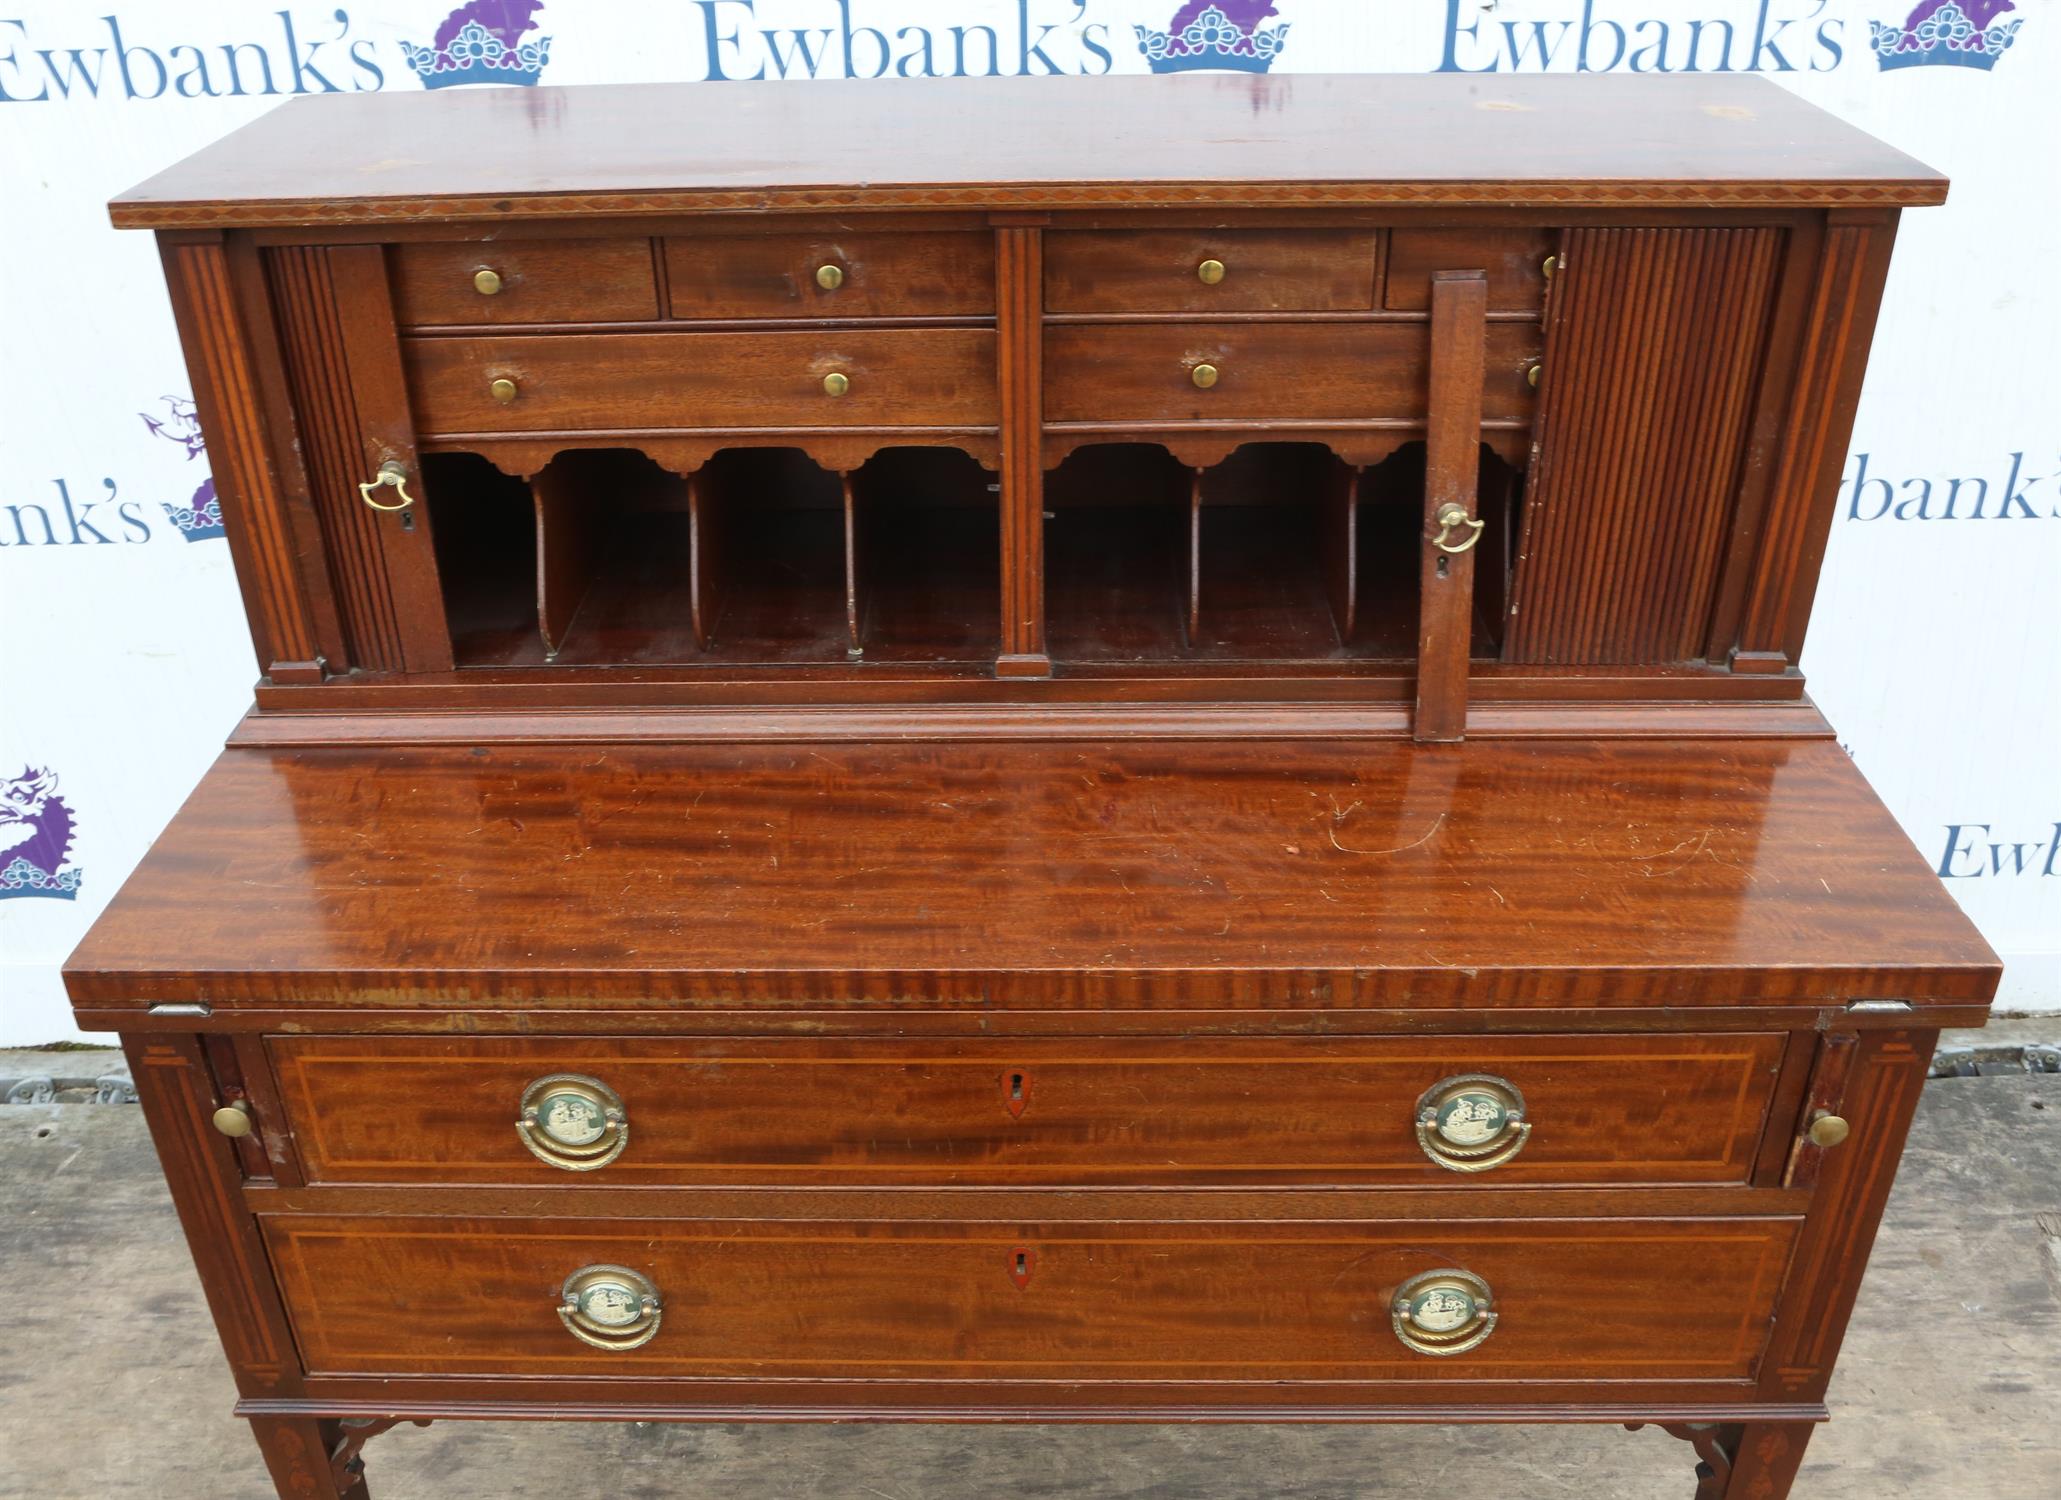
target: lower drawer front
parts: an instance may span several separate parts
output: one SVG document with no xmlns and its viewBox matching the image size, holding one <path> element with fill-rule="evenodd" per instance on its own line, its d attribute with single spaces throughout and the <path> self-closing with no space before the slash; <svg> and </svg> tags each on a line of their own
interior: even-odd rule
<svg viewBox="0 0 2061 1500">
<path fill-rule="evenodd" d="M 421 338 L 406 340 L 407 366 L 419 427 L 428 434 L 507 433 L 606 430 L 803 427 L 991 426 L 998 420 L 993 333 L 975 330 L 828 330 L 778 333 L 679 333 Z"/>
<path fill-rule="evenodd" d="M 1782 1049 L 1777 1033 L 1229 1040 L 816 1041 L 798 1039 L 274 1037 L 269 1046 L 303 1171 L 310 1183 L 822 1184 L 1330 1182 L 1422 1186 L 1473 1180 L 1499 1183 L 1734 1184 L 1747 1180 L 1764 1127 Z M 561 1073 L 593 1079 L 619 1099 L 628 1139 L 605 1164 L 575 1173 L 531 1155 L 516 1124 L 531 1084 Z M 1486 1172 L 1458 1175 L 1433 1161 L 1419 1135 L 1420 1099 L 1444 1081 L 1478 1074 L 1507 1082 L 1530 1129 L 1519 1150 L 1455 1162 L 1495 1162 Z"/>
<path fill-rule="evenodd" d="M 1746 1380 L 1754 1375 L 1796 1220 L 1165 1223 L 1002 1225 L 904 1222 L 530 1221 L 294 1216 L 267 1218 L 263 1225 L 299 1346 L 310 1374 L 519 1376 L 547 1374 L 730 1378 L 1271 1381 Z M 1452 1268 L 1480 1279 L 1496 1324 L 1478 1347 L 1437 1357 L 1404 1346 L 1390 1308 L 1413 1277 Z M 565 1281 L 589 1266 L 623 1267 L 656 1289 L 658 1328 L 639 1348 L 593 1348 L 574 1336 L 559 1312 Z"/>
</svg>

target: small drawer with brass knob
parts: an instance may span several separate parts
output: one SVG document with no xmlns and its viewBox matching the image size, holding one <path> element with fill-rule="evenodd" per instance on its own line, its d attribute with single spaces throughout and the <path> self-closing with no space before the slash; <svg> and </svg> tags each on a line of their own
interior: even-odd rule
<svg viewBox="0 0 2061 1500">
<path fill-rule="evenodd" d="M 425 242 L 394 245 L 387 252 L 399 321 L 404 328 L 564 322 L 645 322 L 660 316 L 651 242 L 641 237 L 552 240 L 497 240 L 481 242 Z"/>
<path fill-rule="evenodd" d="M 1381 236 L 1372 230 L 1052 230 L 1045 232 L 1044 283 L 1046 311 L 1062 315 L 1124 314 L 1158 312 L 1343 312 L 1372 310 L 1378 284 Z"/>
<path fill-rule="evenodd" d="M 667 237 L 664 248 L 670 317 L 693 320 L 776 319 L 853 319 L 895 317 L 989 317 L 995 310 L 995 248 L 991 230 L 838 232 L 840 233 L 684 233 Z"/>
</svg>

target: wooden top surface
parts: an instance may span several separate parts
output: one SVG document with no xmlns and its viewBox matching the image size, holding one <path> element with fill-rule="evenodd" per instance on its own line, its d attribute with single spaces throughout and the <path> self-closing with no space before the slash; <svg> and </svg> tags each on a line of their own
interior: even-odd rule
<svg viewBox="0 0 2061 1500">
<path fill-rule="evenodd" d="M 810 1002 L 1002 1008 L 1089 1006 L 1604 1005 L 1987 999 L 1998 961 L 1833 741 L 1498 741 L 1419 749 L 1398 742 L 621 746 L 396 750 L 226 751 L 66 966 L 75 1002 L 409 1006 L 561 1004 L 617 1009 Z"/>
<path fill-rule="evenodd" d="M 1879 206 L 1942 203 L 1947 182 L 1933 170 L 1759 78 L 1740 76 L 1201 75 L 463 89 L 299 98 L 114 200 L 113 222 L 128 227 L 277 226 L 555 215 L 920 208 L 1051 209 L 1106 206 L 1418 204 L 1508 206 Z"/>
</svg>

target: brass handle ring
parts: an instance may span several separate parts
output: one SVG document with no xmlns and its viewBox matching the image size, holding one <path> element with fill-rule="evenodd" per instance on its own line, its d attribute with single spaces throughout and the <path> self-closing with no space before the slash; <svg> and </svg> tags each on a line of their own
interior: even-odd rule
<svg viewBox="0 0 2061 1500">
<path fill-rule="evenodd" d="M 1439 530 L 1432 543 L 1440 550 L 1452 554 L 1465 553 L 1475 546 L 1485 525 L 1482 520 L 1469 516 L 1465 508 L 1456 503 L 1448 503 L 1439 510 L 1436 518 Z M 1470 528 L 1466 538 L 1457 545 L 1450 545 L 1446 539 L 1455 527 Z"/>
<path fill-rule="evenodd" d="M 360 483 L 361 498 L 368 506 L 377 510 L 393 512 L 405 510 L 414 504 L 414 498 L 407 490 L 407 474 L 404 466 L 397 460 L 390 459 L 382 463 L 373 481 Z M 375 491 L 388 486 L 392 486 L 400 497 L 398 503 L 383 503 L 375 497 Z"/>
<path fill-rule="evenodd" d="M 1399 1287 L 1391 1307 L 1393 1329 L 1398 1340 L 1415 1352 L 1434 1357 L 1451 1357 L 1479 1347 L 1493 1332 L 1498 1320 L 1489 1285 L 1479 1277 L 1459 1269 L 1440 1269 L 1416 1276 Z"/>
<path fill-rule="evenodd" d="M 606 1084 L 585 1075 L 555 1074 L 536 1079 L 523 1091 L 516 1128 L 525 1147 L 541 1161 L 566 1171 L 593 1171 L 610 1164 L 622 1154 L 628 1139 L 627 1113 L 622 1098 Z"/>
<path fill-rule="evenodd" d="M 1483 1173 L 1507 1163 L 1525 1147 L 1532 1129 L 1521 1093 L 1507 1080 L 1491 1075 L 1457 1075 L 1433 1085 L 1417 1102 L 1416 1135 L 1427 1157 L 1442 1168 L 1465 1174 Z"/>
<path fill-rule="evenodd" d="M 657 1287 L 648 1277 L 628 1268 L 611 1265 L 591 1265 L 575 1272 L 562 1285 L 558 1313 L 566 1328 L 583 1343 L 608 1351 L 627 1351 L 649 1343 L 659 1330 L 663 1308 Z"/>
</svg>

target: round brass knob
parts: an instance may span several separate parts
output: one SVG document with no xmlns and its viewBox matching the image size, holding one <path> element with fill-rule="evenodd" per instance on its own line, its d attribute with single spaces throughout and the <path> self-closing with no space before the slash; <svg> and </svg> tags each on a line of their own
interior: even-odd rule
<svg viewBox="0 0 2061 1500">
<path fill-rule="evenodd" d="M 1479 1277 L 1459 1269 L 1441 1269 L 1417 1275 L 1398 1288 L 1392 1304 L 1392 1325 L 1397 1338 L 1410 1350 L 1436 1357 L 1450 1357 L 1479 1347 L 1492 1334 L 1498 1319 L 1489 1285 Z"/>
<path fill-rule="evenodd" d="M 1559 267 L 1559 259 L 1557 255 L 1549 255 L 1543 262 L 1541 268 L 1542 278 L 1549 281 L 1553 278 Z"/>
<path fill-rule="evenodd" d="M 1460 1075 L 1441 1080 L 1417 1100 L 1416 1134 L 1428 1159 L 1449 1170 L 1466 1174 L 1482 1173 L 1507 1163 L 1525 1147 L 1533 1126 L 1525 1117 L 1525 1102 L 1519 1090 L 1507 1080 L 1490 1075 Z"/>
<path fill-rule="evenodd" d="M 1536 389 L 1540 382 L 1542 367 L 1542 361 L 1534 360 L 1526 366 L 1525 377 L 1529 387 Z"/>
<path fill-rule="evenodd" d="M 503 290 L 504 282 L 499 273 L 491 268 L 482 268 L 476 272 L 473 278 L 473 285 L 479 294 L 487 296 L 496 295 Z"/>
<path fill-rule="evenodd" d="M 242 1138 L 251 1134 L 254 1123 L 248 1105 L 239 1099 L 216 1110 L 212 1117 L 213 1127 L 224 1136 L 232 1138 Z"/>
<path fill-rule="evenodd" d="M 511 404 L 517 397 L 520 389 L 514 380 L 506 377 L 501 377 L 490 381 L 489 392 L 494 400 L 502 404 Z"/>
<path fill-rule="evenodd" d="M 659 1330 L 663 1306 L 655 1283 L 640 1273 L 620 1266 L 593 1265 L 574 1272 L 562 1285 L 558 1311 L 564 1325 L 580 1341 L 601 1350 L 626 1351 L 648 1343 Z"/>
<path fill-rule="evenodd" d="M 1226 273 L 1226 267 L 1222 261 L 1214 259 L 1206 259 L 1199 264 L 1196 273 L 1199 281 L 1206 285 L 1216 285 L 1222 282 Z"/>
<path fill-rule="evenodd" d="M 843 372 L 831 372 L 824 377 L 822 384 L 824 392 L 833 397 L 843 397 L 850 388 L 850 379 Z"/>
<path fill-rule="evenodd" d="M 1808 1137 L 1812 1144 L 1821 1148 L 1834 1147 L 1844 1142 L 1850 1136 L 1850 1125 L 1844 1118 L 1829 1112 L 1821 1112 L 1813 1118 L 1808 1130 Z"/>
<path fill-rule="evenodd" d="M 1220 372 L 1215 365 L 1208 363 L 1198 363 L 1191 369 L 1191 380 L 1198 389 L 1209 389 L 1218 383 Z"/>
<path fill-rule="evenodd" d="M 606 1166 L 620 1156 L 628 1141 L 627 1111 L 619 1094 L 600 1081 L 584 1075 L 558 1074 L 538 1078 L 522 1094 L 516 1128 L 525 1146 L 541 1161 L 567 1171 L 591 1171 Z"/>
<path fill-rule="evenodd" d="M 842 268 L 835 264 L 826 263 L 818 267 L 814 276 L 816 284 L 825 291 L 836 291 L 844 282 L 845 274 Z"/>
</svg>

